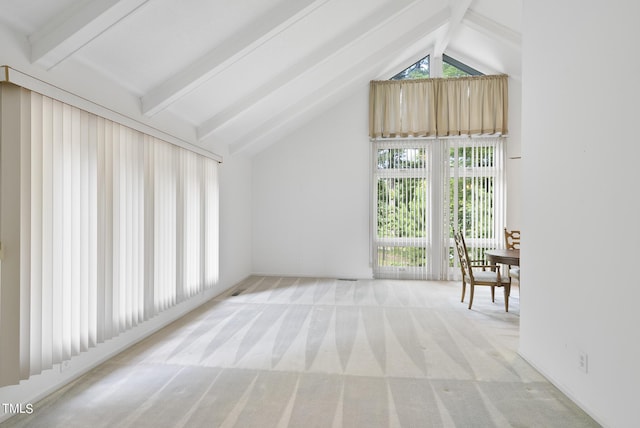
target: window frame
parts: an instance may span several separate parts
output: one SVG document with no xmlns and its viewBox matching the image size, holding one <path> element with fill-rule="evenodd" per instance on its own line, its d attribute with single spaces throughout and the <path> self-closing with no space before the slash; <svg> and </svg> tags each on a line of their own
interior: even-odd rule
<svg viewBox="0 0 640 428">
<path fill-rule="evenodd" d="M 483 73 L 445 54 L 443 54 L 443 63 L 446 63 L 466 73 L 471 76 L 481 76 L 485 74 Z"/>
<path fill-rule="evenodd" d="M 490 180 L 492 200 L 486 205 L 491 207 L 491 212 L 483 214 L 491 220 L 490 236 L 486 234 L 478 236 L 476 228 L 463 225 L 462 230 L 470 250 L 477 253 L 480 258 L 486 249 L 500 247 L 502 243 L 502 232 L 505 224 L 506 210 L 506 175 L 504 171 L 505 137 L 466 136 L 462 137 L 397 139 L 392 137 L 372 140 L 371 185 L 372 190 L 371 219 L 371 258 L 374 278 L 449 280 L 459 279 L 460 272 L 453 237 L 454 228 L 458 228 L 459 215 L 452 208 L 459 203 L 451 204 L 451 193 L 458 180 L 478 180 L 479 186 Z M 425 179 L 423 220 L 425 227 L 423 236 L 409 237 L 388 237 L 379 235 L 379 206 L 378 187 L 379 179 L 390 179 L 421 178 Z M 403 168 L 378 168 L 378 150 L 401 148 L 424 148 L 426 159 L 422 168 L 411 169 Z M 381 265 L 379 259 L 381 249 L 401 248 L 424 248 L 424 263 L 417 266 L 403 266 Z M 492 160 L 490 165 L 460 165 L 452 161 L 452 152 L 461 148 L 475 150 L 485 150 L 492 146 Z"/>
</svg>

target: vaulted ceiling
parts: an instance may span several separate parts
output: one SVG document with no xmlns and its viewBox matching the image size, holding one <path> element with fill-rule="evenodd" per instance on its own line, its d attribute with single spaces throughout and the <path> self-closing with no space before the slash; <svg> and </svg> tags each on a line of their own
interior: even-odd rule
<svg viewBox="0 0 640 428">
<path fill-rule="evenodd" d="M 136 113 L 143 120 L 162 128 L 165 123 L 179 123 L 185 138 L 205 148 L 221 143 L 228 145 L 230 153 L 256 153 L 373 79 L 387 78 L 428 54 L 439 56 L 443 52 L 486 73 L 506 73 L 516 78 L 520 75 L 520 24 L 521 0 L 178 0 L 0 0 L 0 24 L 12 35 L 14 48 L 24 57 L 24 66 L 44 80 L 65 82 L 65 90 L 78 93 L 108 107 L 117 108 L 117 103 L 107 94 L 121 94 L 134 100 Z M 92 90 L 90 81 L 101 82 Z"/>
</svg>

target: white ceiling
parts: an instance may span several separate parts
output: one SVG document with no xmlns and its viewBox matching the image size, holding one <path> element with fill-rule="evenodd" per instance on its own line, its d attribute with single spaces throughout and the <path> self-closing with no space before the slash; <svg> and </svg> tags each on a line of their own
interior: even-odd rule
<svg viewBox="0 0 640 428">
<path fill-rule="evenodd" d="M 231 153 L 256 153 L 371 80 L 387 78 L 428 54 L 444 52 L 486 73 L 506 73 L 517 78 L 520 74 L 520 26 L 521 0 L 86 0 L 0 0 L 0 23 L 19 40 L 15 44 L 41 78 L 63 73 L 106 82 L 95 94 L 96 101 L 103 104 L 100 93 L 124 94 L 135 99 L 139 116 L 150 119 L 169 118 L 192 130 L 190 139 L 205 148 L 221 143 L 227 144 Z M 72 78 L 64 89 L 87 92 L 86 88 L 75 88 Z"/>
</svg>

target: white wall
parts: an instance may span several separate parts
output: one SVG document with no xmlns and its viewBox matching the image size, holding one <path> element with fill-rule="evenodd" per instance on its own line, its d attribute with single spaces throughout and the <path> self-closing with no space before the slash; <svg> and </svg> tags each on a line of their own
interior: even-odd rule
<svg viewBox="0 0 640 428">
<path fill-rule="evenodd" d="M 521 133 L 522 125 L 521 116 L 522 94 L 522 83 L 520 78 L 509 78 L 509 137 L 507 141 L 506 157 L 507 189 L 507 228 L 511 230 L 522 230 L 522 217 L 521 204 L 522 192 L 521 188 L 522 184 L 521 169 L 522 164 L 521 153 Z"/>
<path fill-rule="evenodd" d="M 348 98 L 296 132 L 254 157 L 253 164 L 253 272 L 266 274 L 368 278 L 372 275 L 369 263 L 369 207 L 370 203 L 369 172 L 370 154 L 368 136 L 368 85 L 365 85 Z"/>
<path fill-rule="evenodd" d="M 219 258 L 220 266 L 220 277 L 217 290 L 222 291 L 234 285 L 252 273 L 252 256 L 251 252 L 252 238 L 251 234 L 252 184 L 251 159 L 241 155 L 229 155 L 226 145 L 220 144 L 211 147 L 212 151 L 223 156 L 223 161 L 220 165 L 219 171 L 220 189 L 220 254 Z"/>
<path fill-rule="evenodd" d="M 638 427 L 637 409 L 640 380 L 640 336 L 637 331 L 640 315 L 637 309 L 640 293 L 637 271 L 640 228 L 637 211 L 640 147 L 638 140 L 638 101 L 640 97 L 640 81 L 636 76 L 640 61 L 637 54 L 639 3 L 620 0 L 601 2 L 540 0 L 525 2 L 523 18 L 523 176 L 523 225 L 520 353 L 606 427 Z M 588 355 L 588 373 L 578 370 L 579 353 Z"/>
</svg>

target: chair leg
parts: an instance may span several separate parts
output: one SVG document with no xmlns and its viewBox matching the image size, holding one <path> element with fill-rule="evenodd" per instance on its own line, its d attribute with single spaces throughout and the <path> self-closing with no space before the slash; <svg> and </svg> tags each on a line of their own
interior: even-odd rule
<svg viewBox="0 0 640 428">
<path fill-rule="evenodd" d="M 495 286 L 491 286 L 491 294 L 492 302 L 495 302 Z"/>
<path fill-rule="evenodd" d="M 475 288 L 473 284 L 470 284 L 470 300 L 468 309 L 471 309 L 473 301 L 474 293 L 474 288 Z"/>
<path fill-rule="evenodd" d="M 505 309 L 506 312 L 508 312 L 509 303 L 510 291 L 510 285 L 509 283 L 505 283 L 504 288 Z"/>
<path fill-rule="evenodd" d="M 462 285 L 462 291 L 461 302 L 465 301 L 464 300 L 465 295 L 466 291 L 466 283 L 463 278 Z"/>
</svg>

